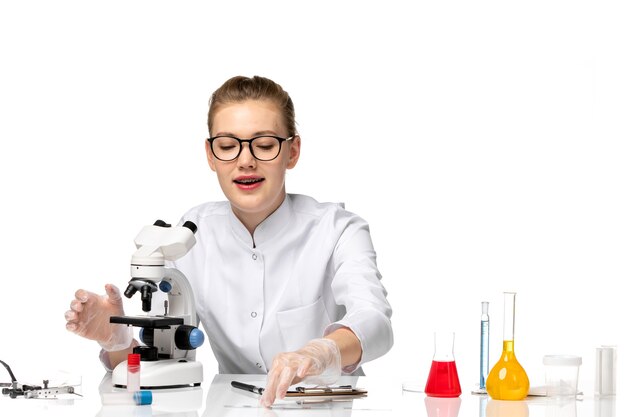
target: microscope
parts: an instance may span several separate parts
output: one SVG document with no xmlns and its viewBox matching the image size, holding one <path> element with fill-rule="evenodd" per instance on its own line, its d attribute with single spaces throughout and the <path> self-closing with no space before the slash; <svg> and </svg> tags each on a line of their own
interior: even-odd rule
<svg viewBox="0 0 626 417">
<path fill-rule="evenodd" d="M 174 227 L 158 219 L 153 225 L 144 227 L 135 239 L 136 251 L 131 258 L 131 279 L 124 293 L 129 299 L 139 291 L 142 304 L 142 309 L 147 315 L 133 316 L 112 316 L 109 323 L 124 324 L 141 328 L 139 338 L 143 344 L 134 348 L 133 353 L 141 354 L 140 389 L 173 388 L 199 386 L 203 379 L 202 363 L 195 361 L 195 349 L 204 343 L 204 334 L 197 327 L 197 319 L 193 291 L 187 279 L 182 272 L 174 268 L 165 267 L 165 260 L 174 261 L 188 252 L 196 242 L 194 235 L 198 227 L 192 222 L 188 221 L 181 226 Z M 123 361 L 113 370 L 112 383 L 114 387 L 122 388 L 126 387 L 127 375 L 127 361 Z M 164 315 L 149 315 L 152 308 L 152 294 L 159 290 L 168 295 L 164 303 Z"/>
</svg>

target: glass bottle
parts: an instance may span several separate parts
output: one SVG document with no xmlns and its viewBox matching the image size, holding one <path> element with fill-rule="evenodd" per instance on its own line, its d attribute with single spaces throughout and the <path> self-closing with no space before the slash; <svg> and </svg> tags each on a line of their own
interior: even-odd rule
<svg viewBox="0 0 626 417">
<path fill-rule="evenodd" d="M 486 387 L 487 392 L 491 398 L 498 400 L 520 400 L 526 397 L 530 386 L 528 377 L 525 371 L 517 359 L 514 352 L 515 298 L 517 293 L 511 292 L 504 292 L 504 323 L 503 346 L 502 354 L 498 362 L 492 368 L 487 378 Z"/>
<path fill-rule="evenodd" d="M 429 396 L 434 397 L 458 397 L 461 393 L 461 389 L 456 364 L 453 353 L 454 339 L 454 332 L 435 332 L 435 351 L 425 389 L 425 393 Z"/>
</svg>

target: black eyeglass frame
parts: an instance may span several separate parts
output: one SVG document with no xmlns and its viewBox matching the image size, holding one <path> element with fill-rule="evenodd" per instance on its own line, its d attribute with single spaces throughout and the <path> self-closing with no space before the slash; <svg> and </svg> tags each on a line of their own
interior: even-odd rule
<svg viewBox="0 0 626 417">
<path fill-rule="evenodd" d="M 250 152 L 252 156 L 256 159 L 260 161 L 266 162 L 271 161 L 277 158 L 280 154 L 282 147 L 283 142 L 289 141 L 294 139 L 298 135 L 294 135 L 287 138 L 283 138 L 278 136 L 265 134 L 253 137 L 249 139 L 241 139 L 237 137 L 229 135 L 220 135 L 213 137 L 206 138 L 211 147 L 212 154 L 220 161 L 228 162 L 232 161 L 238 158 L 242 151 L 243 147 L 243 143 L 248 143 Z M 270 137 L 278 140 L 279 144 L 279 149 L 277 153 L 273 158 L 269 159 L 261 159 L 256 156 L 253 149 L 252 144 L 253 141 L 259 138 L 263 138 L 264 137 Z M 213 141 L 219 138 L 229 138 L 238 141 L 239 145 L 239 150 L 236 156 L 231 159 L 223 159 L 218 157 L 213 149 Z"/>
</svg>

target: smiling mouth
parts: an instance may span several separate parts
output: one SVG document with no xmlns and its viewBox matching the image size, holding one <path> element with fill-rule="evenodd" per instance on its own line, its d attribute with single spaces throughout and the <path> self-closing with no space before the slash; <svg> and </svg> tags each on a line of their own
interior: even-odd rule
<svg viewBox="0 0 626 417">
<path fill-rule="evenodd" d="M 235 183 L 239 184 L 248 185 L 261 182 L 264 181 L 264 178 L 246 178 L 248 179 L 244 179 L 234 180 Z"/>
</svg>

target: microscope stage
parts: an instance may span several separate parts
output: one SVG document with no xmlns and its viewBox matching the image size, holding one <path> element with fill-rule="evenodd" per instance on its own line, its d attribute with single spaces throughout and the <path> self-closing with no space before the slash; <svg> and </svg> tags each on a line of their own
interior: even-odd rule
<svg viewBox="0 0 626 417">
<path fill-rule="evenodd" d="M 146 328 L 168 328 L 174 325 L 184 325 L 184 319 L 180 317 L 167 317 L 145 316 L 112 316 L 110 319 L 110 323 L 123 324 Z"/>
</svg>

